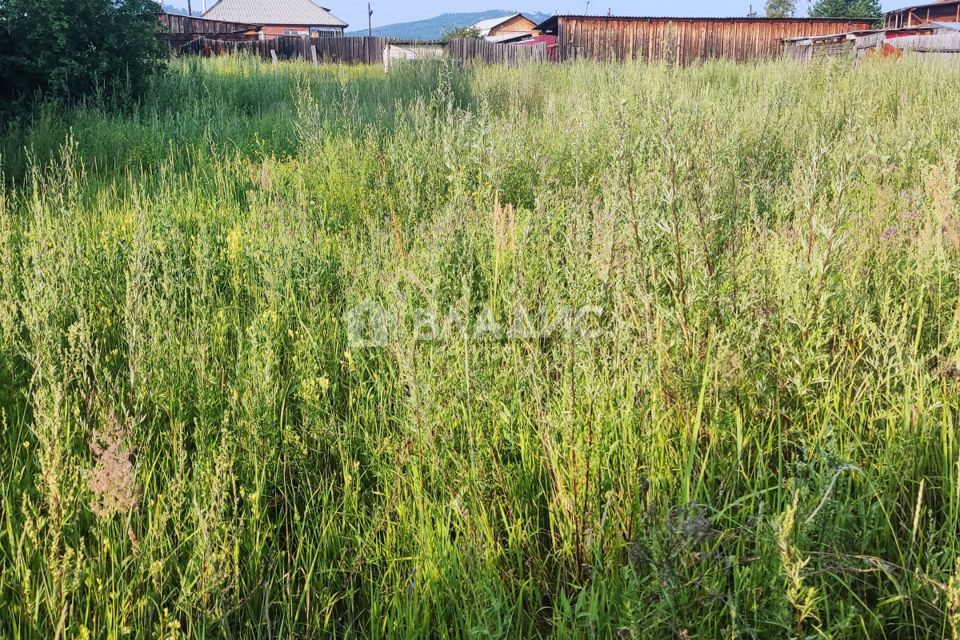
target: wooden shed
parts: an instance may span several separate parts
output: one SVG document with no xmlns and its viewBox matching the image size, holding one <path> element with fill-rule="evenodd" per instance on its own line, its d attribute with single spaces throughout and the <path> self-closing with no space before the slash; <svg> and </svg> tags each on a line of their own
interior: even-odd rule
<svg viewBox="0 0 960 640">
<path fill-rule="evenodd" d="M 914 27 L 934 22 L 960 22 L 960 0 L 949 0 L 912 6 L 888 12 L 885 17 L 884 24 L 885 29 L 900 29 Z"/>
<path fill-rule="evenodd" d="M 856 42 L 858 37 L 875 33 L 872 31 L 855 32 L 813 36 L 807 36 L 796 38 L 788 38 L 784 40 L 786 58 L 807 61 L 824 57 L 856 57 Z"/>
<path fill-rule="evenodd" d="M 866 30 L 872 28 L 873 21 L 866 19 L 770 18 L 685 18 L 663 17 L 613 17 L 557 15 L 538 25 L 537 29 L 543 34 L 557 36 L 558 60 L 589 59 L 608 61 L 623 61 L 633 59 L 648 61 L 670 61 L 681 64 L 716 58 L 722 58 L 745 62 L 779 57 L 783 52 L 783 39 Z"/>
</svg>

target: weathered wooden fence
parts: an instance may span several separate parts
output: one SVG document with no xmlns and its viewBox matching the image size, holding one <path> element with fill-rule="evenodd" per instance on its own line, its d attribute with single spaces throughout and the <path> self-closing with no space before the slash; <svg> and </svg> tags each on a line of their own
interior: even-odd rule
<svg viewBox="0 0 960 640">
<path fill-rule="evenodd" d="M 166 40 L 171 49 L 176 50 L 199 37 L 204 37 L 222 40 L 238 41 L 247 40 L 257 40 L 261 27 L 256 25 L 212 20 L 167 13 L 161 13 L 158 17 L 159 22 L 166 32 Z"/>
<path fill-rule="evenodd" d="M 446 44 L 445 56 L 453 59 L 465 61 L 477 61 L 487 64 L 516 64 L 520 62 L 544 62 L 547 58 L 547 49 L 544 43 L 528 46 L 520 46 L 488 42 L 480 39 L 455 39 Z"/>
<path fill-rule="evenodd" d="M 280 36 L 272 39 L 248 41 L 232 41 L 215 38 L 199 37 L 178 48 L 177 53 L 183 55 L 215 56 L 245 53 L 267 59 L 288 60 L 299 59 L 321 63 L 365 64 L 383 64 L 383 52 L 389 42 L 387 38 L 367 37 L 332 37 Z"/>
<path fill-rule="evenodd" d="M 886 43 L 904 52 L 913 52 L 923 54 L 938 54 L 951 57 L 960 54 L 960 33 L 943 33 L 941 34 L 908 36 L 886 39 Z"/>
<path fill-rule="evenodd" d="M 894 32 L 878 31 L 870 34 L 846 34 L 835 36 L 836 41 L 844 40 L 847 46 L 834 51 L 825 46 L 824 41 L 788 43 L 787 52 L 800 51 L 804 48 L 813 49 L 812 54 L 808 52 L 805 56 L 792 56 L 801 59 L 810 59 L 825 55 L 833 55 L 860 58 L 881 57 L 900 57 L 906 53 L 928 56 L 952 58 L 960 55 L 960 32 L 940 33 L 927 32 L 914 35 L 902 36 Z"/>
<path fill-rule="evenodd" d="M 242 33 L 250 33 L 254 34 L 262 28 L 257 25 L 242 23 L 229 22 L 165 13 L 160 13 L 157 18 L 161 25 L 173 35 L 230 35 Z"/>
<path fill-rule="evenodd" d="M 783 40 L 825 34 L 843 33 L 872 28 L 871 20 L 791 18 L 778 19 L 758 18 L 642 18 L 583 16 L 556 16 L 546 30 L 555 32 L 560 60 L 587 59 L 606 61 L 667 61 L 682 65 L 716 58 L 729 59 L 742 62 L 778 58 L 783 52 Z"/>
<path fill-rule="evenodd" d="M 906 36 L 899 35 L 897 31 L 877 31 L 870 33 L 851 33 L 792 40 L 785 43 L 785 57 L 806 61 L 824 57 L 850 57 L 858 59 L 875 57 L 898 58 L 906 54 L 948 58 L 960 56 L 960 32 L 935 33 L 930 31 Z"/>
<path fill-rule="evenodd" d="M 389 39 L 376 37 L 333 37 L 281 36 L 269 39 L 244 41 L 214 37 L 200 36 L 176 48 L 176 53 L 180 55 L 198 55 L 207 57 L 236 54 L 249 54 L 269 60 L 290 60 L 299 59 L 321 63 L 364 64 L 385 65 L 385 60 L 395 62 L 402 58 L 436 57 L 441 53 L 443 57 L 463 61 L 474 61 L 486 64 L 517 64 L 521 62 L 544 62 L 547 58 L 547 49 L 545 44 L 521 46 L 493 43 L 475 39 L 458 39 L 443 45 L 429 45 L 431 56 L 399 56 L 391 53 L 391 43 Z M 415 49 L 414 45 L 407 45 L 407 49 Z"/>
</svg>

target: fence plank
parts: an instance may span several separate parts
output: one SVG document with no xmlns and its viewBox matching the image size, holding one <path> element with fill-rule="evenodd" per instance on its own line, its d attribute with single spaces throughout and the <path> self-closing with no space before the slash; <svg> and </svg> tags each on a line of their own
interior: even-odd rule
<svg viewBox="0 0 960 640">
<path fill-rule="evenodd" d="M 252 40 L 238 41 L 200 36 L 176 48 L 175 53 L 179 55 L 190 55 L 213 56 L 242 54 L 244 53 L 275 61 L 297 59 L 319 63 L 368 64 L 383 64 L 382 52 L 390 41 L 385 38 L 371 37 L 321 37 L 281 36 L 260 41 Z"/>
<path fill-rule="evenodd" d="M 374 37 L 323 37 L 281 36 L 261 41 L 237 41 L 201 36 L 176 49 L 179 55 L 191 55 L 214 56 L 247 53 L 276 62 L 283 60 L 299 59 L 315 63 L 384 65 L 384 52 L 388 50 L 390 39 Z M 444 45 L 445 57 L 462 61 L 473 61 L 485 64 L 506 64 L 513 65 L 529 62 L 543 62 L 547 60 L 547 46 L 543 43 L 527 46 L 493 43 L 478 39 L 456 39 Z"/>
<path fill-rule="evenodd" d="M 463 61 L 477 61 L 486 64 L 517 64 L 523 62 L 542 62 L 546 60 L 546 43 L 539 43 L 535 45 L 523 46 L 488 42 L 480 39 L 456 39 L 449 42 L 446 47 L 446 55 L 451 58 Z"/>
</svg>

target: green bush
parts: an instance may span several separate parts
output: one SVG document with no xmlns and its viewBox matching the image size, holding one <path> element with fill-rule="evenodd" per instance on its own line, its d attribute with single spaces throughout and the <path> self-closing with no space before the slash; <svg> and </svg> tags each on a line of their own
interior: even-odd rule
<svg viewBox="0 0 960 640">
<path fill-rule="evenodd" d="M 882 14 L 882 9 L 878 0 L 816 0 L 809 12 L 811 17 L 832 18 L 850 17 L 855 18 L 880 18 Z"/>
<path fill-rule="evenodd" d="M 40 96 L 74 101 L 95 92 L 108 92 L 112 95 L 137 95 L 144 89 L 149 78 L 161 68 L 165 55 L 163 44 L 158 37 L 157 5 L 150 0 L 0 0 L 0 100 Z"/>
</svg>

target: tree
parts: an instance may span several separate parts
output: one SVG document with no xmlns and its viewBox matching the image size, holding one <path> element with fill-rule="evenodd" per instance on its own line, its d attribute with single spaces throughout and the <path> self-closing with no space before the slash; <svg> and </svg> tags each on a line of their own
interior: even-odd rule
<svg viewBox="0 0 960 640">
<path fill-rule="evenodd" d="M 879 18 L 883 15 L 879 0 L 816 0 L 809 12 L 811 17 L 844 17 L 867 18 Z"/>
<path fill-rule="evenodd" d="M 40 95 L 74 101 L 96 91 L 130 92 L 137 94 L 144 89 L 150 77 L 162 68 L 166 55 L 157 18 L 159 6 L 151 0 L 0 0 L 0 99 Z"/>
<path fill-rule="evenodd" d="M 468 26 L 466 27 L 455 27 L 445 32 L 441 38 L 442 42 L 448 42 L 455 39 L 476 39 L 480 38 L 480 31 L 473 26 Z"/>
<path fill-rule="evenodd" d="M 781 18 L 792 17 L 796 11 L 796 4 L 795 0 L 767 0 L 766 7 L 766 16 L 772 18 Z"/>
</svg>

